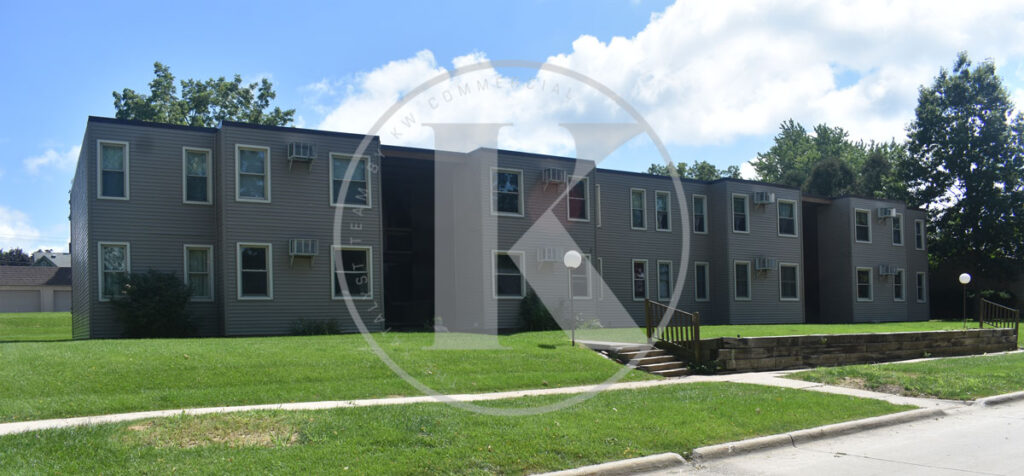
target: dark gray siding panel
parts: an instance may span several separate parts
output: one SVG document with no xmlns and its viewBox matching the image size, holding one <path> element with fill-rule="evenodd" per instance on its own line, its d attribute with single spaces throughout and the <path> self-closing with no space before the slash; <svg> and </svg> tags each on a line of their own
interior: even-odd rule
<svg viewBox="0 0 1024 476">
<path fill-rule="evenodd" d="M 907 254 L 907 278 L 908 282 L 907 293 L 908 320 L 927 320 L 931 317 L 930 310 L 931 297 L 927 295 L 927 289 L 930 285 L 930 279 L 928 253 L 928 244 L 926 238 L 924 250 L 916 250 L 914 239 L 914 220 L 922 220 L 927 230 L 927 215 L 924 211 L 907 209 L 904 216 L 906 234 L 904 247 Z M 926 283 L 925 302 L 918 302 L 916 298 L 916 275 L 919 271 L 925 273 Z"/>
<path fill-rule="evenodd" d="M 90 310 L 94 293 L 92 289 L 93 282 L 90 263 L 89 216 L 89 185 L 87 180 L 90 169 L 88 162 L 89 150 L 87 134 L 81 149 L 71 190 L 70 205 L 70 249 L 72 260 L 72 334 L 75 339 L 90 339 Z"/>
<path fill-rule="evenodd" d="M 846 202 L 837 200 L 830 205 L 818 207 L 818 245 L 821 315 L 821 321 L 829 323 L 846 323 L 853 322 L 853 269 L 851 264 L 850 249 L 852 244 L 851 209 Z"/>
</svg>

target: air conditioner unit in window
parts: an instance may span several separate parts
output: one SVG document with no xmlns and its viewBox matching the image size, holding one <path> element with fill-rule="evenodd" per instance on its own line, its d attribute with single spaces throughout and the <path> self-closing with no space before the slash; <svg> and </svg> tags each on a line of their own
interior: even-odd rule
<svg viewBox="0 0 1024 476">
<path fill-rule="evenodd" d="M 543 182 L 546 184 L 562 184 L 566 182 L 566 172 L 564 169 L 552 168 L 545 168 L 543 171 Z"/>
<path fill-rule="evenodd" d="M 879 274 L 882 276 L 892 276 L 896 275 L 898 270 L 895 265 L 885 264 L 879 264 Z"/>
<path fill-rule="evenodd" d="M 318 253 L 318 240 L 312 239 L 291 239 L 289 242 L 289 254 L 292 256 L 316 256 Z"/>
<path fill-rule="evenodd" d="M 754 267 L 756 271 L 766 271 L 773 270 L 777 269 L 777 260 L 772 258 L 764 257 L 755 257 Z"/>
<path fill-rule="evenodd" d="M 310 170 L 312 166 L 312 163 L 316 156 L 316 144 L 299 142 L 292 142 L 288 144 L 288 153 L 289 169 L 290 171 L 295 161 L 308 163 Z"/>
<path fill-rule="evenodd" d="M 562 262 L 562 254 L 559 249 L 548 247 L 550 248 L 537 248 L 537 260 L 539 263 L 552 262 Z"/>
<path fill-rule="evenodd" d="M 877 209 L 877 214 L 879 218 L 893 218 L 896 214 L 896 208 L 889 208 L 883 207 Z"/>
<path fill-rule="evenodd" d="M 758 205 L 774 203 L 775 201 L 775 194 L 770 192 L 754 192 L 753 197 L 753 202 Z"/>
</svg>

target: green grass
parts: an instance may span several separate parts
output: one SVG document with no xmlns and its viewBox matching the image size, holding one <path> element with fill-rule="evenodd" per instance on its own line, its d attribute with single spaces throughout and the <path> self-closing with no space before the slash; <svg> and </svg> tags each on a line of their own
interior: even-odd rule
<svg viewBox="0 0 1024 476">
<path fill-rule="evenodd" d="M 262 412 L 167 419 L 55 430 L 0 437 L 0 473 L 166 474 L 170 472 L 224 474 L 307 473 L 330 474 L 520 474 L 561 469 L 670 451 L 686 454 L 695 447 L 907 410 L 884 402 L 813 392 L 742 384 L 706 383 L 606 392 L 568 409 L 532 416 L 487 416 L 440 404 L 352 408 L 323 411 Z M 565 398 L 551 396 L 488 402 L 493 406 L 522 408 L 536 406 Z"/>
<path fill-rule="evenodd" d="M 959 400 L 971 400 L 984 397 L 1024 390 L 1024 354 L 947 358 L 915 363 L 862 365 L 818 369 L 792 374 L 788 377 L 803 380 L 915 396 L 920 396 Z"/>
<path fill-rule="evenodd" d="M 52 312 L 48 313 L 0 313 L 0 343 L 6 342 L 45 341 L 70 340 L 72 338 L 71 331 L 71 318 L 69 312 Z"/>
<path fill-rule="evenodd" d="M 185 339 L 111 340 L 0 344 L 0 422 L 173 408 L 420 395 L 418 391 L 396 374 L 370 349 L 361 334 L 331 336 Z M 498 337 L 503 350 L 431 350 L 433 333 L 388 333 L 375 335 L 378 342 L 402 369 L 440 393 L 478 393 L 504 390 L 568 386 L 599 383 L 615 374 L 621 366 L 588 349 L 571 346 L 563 333 L 527 333 Z M 623 381 L 659 378 L 634 370 Z"/>
</svg>

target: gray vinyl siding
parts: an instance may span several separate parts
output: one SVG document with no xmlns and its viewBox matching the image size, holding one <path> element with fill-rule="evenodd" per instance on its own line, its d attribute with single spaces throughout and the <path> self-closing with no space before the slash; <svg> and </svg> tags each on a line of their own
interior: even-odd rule
<svg viewBox="0 0 1024 476">
<path fill-rule="evenodd" d="M 854 299 L 853 268 L 849 253 L 853 243 L 851 226 L 853 209 L 845 204 L 834 203 L 830 205 L 818 207 L 818 224 L 817 228 L 819 244 L 818 252 L 819 262 L 819 280 L 821 321 L 831 323 L 853 323 L 853 305 Z"/>
<path fill-rule="evenodd" d="M 72 281 L 74 285 L 72 289 L 72 335 L 74 339 L 90 339 L 90 311 L 94 294 L 91 292 L 94 274 L 90 273 L 89 219 L 88 176 L 88 147 L 83 146 L 80 153 L 72 186 L 70 201 L 70 248 L 72 263 Z"/>
<path fill-rule="evenodd" d="M 363 153 L 370 157 L 371 209 L 340 208 L 330 205 L 329 153 L 354 154 L 359 147 L 362 136 L 317 134 L 295 130 L 275 130 L 226 124 L 220 130 L 217 153 L 222 173 L 218 175 L 217 200 L 220 218 L 217 258 L 221 272 L 217 292 L 224 301 L 224 334 L 230 336 L 288 334 L 299 320 L 335 321 L 340 329 L 348 333 L 359 329 L 345 301 L 332 299 L 331 254 L 336 211 L 343 214 L 339 245 L 371 246 L 372 250 L 372 300 L 351 300 L 353 305 L 369 330 L 383 330 L 383 322 L 374 318 L 383 315 L 382 277 L 381 208 L 379 165 L 379 142 L 374 138 Z M 239 300 L 237 283 L 237 243 L 271 243 L 273 300 Z M 270 147 L 270 203 L 236 201 L 235 144 Z M 287 147 L 292 140 L 316 144 L 318 154 L 311 164 L 297 163 L 289 170 Z M 315 239 L 319 241 L 319 254 L 314 258 L 296 258 L 293 265 L 289 257 L 290 239 Z M 361 225 L 361 230 L 352 230 L 351 224 Z"/>
<path fill-rule="evenodd" d="M 931 315 L 930 310 L 931 297 L 927 290 L 931 285 L 931 280 L 928 256 L 928 242 L 925 238 L 925 250 L 915 250 L 914 235 L 914 220 L 922 220 L 925 224 L 926 231 L 925 235 L 927 239 L 927 213 L 921 210 L 907 209 L 904 213 L 904 217 L 906 234 L 904 247 L 907 254 L 907 279 L 908 283 L 907 292 L 907 319 L 916 321 L 929 319 Z M 922 272 L 926 274 L 926 299 L 924 303 L 917 302 L 916 287 L 916 272 Z"/>
</svg>

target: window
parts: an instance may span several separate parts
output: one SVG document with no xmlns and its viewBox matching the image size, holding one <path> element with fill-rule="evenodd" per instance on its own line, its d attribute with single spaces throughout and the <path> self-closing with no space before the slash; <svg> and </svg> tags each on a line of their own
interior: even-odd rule
<svg viewBox="0 0 1024 476">
<path fill-rule="evenodd" d="M 733 232 L 749 233 L 748 222 L 748 203 L 749 197 L 746 195 L 734 194 L 732 200 Z"/>
<path fill-rule="evenodd" d="M 926 302 L 926 296 L 927 292 L 926 287 L 926 274 L 923 272 L 919 272 L 916 274 L 917 296 L 917 302 L 922 303 Z"/>
<path fill-rule="evenodd" d="M 585 177 L 573 177 L 572 180 L 576 180 L 571 186 L 567 195 L 568 219 L 574 221 L 589 221 L 588 204 L 589 186 L 588 188 L 589 180 Z"/>
<path fill-rule="evenodd" d="M 210 204 L 211 191 L 210 166 L 211 150 L 205 149 L 183 148 L 183 203 Z"/>
<path fill-rule="evenodd" d="M 693 225 L 695 233 L 707 233 L 706 212 L 706 197 L 702 195 L 693 195 L 692 199 L 693 217 Z"/>
<path fill-rule="evenodd" d="M 751 278 L 750 261 L 736 261 L 734 264 L 734 300 L 751 300 L 751 291 L 750 286 Z"/>
<path fill-rule="evenodd" d="M 269 164 L 270 152 L 269 148 L 261 147 L 236 145 L 236 169 L 237 173 L 236 188 L 236 200 L 243 201 L 253 201 L 270 202 L 270 183 Z"/>
<path fill-rule="evenodd" d="M 646 223 L 645 219 L 646 213 L 646 190 L 640 189 L 631 189 L 630 193 L 631 213 L 631 227 L 634 229 L 641 230 L 646 229 Z"/>
<path fill-rule="evenodd" d="M 872 268 L 856 268 L 856 279 L 857 301 L 873 301 L 873 275 Z"/>
<path fill-rule="evenodd" d="M 671 205 L 670 200 L 671 196 L 669 192 L 665 191 L 655 191 L 656 217 L 656 230 L 661 231 L 671 231 Z"/>
<path fill-rule="evenodd" d="M 373 295 L 372 288 L 372 251 L 371 247 L 353 246 L 333 246 L 331 267 L 332 275 L 332 299 L 372 299 Z M 343 280 L 345 285 L 341 286 Z"/>
<path fill-rule="evenodd" d="M 98 154 L 99 158 L 98 177 L 98 197 L 108 199 L 122 199 L 127 200 L 129 196 L 128 174 L 129 168 L 129 146 L 128 142 L 104 141 L 98 141 Z"/>
<path fill-rule="evenodd" d="M 523 259 L 524 255 L 520 252 L 508 252 L 496 251 L 494 255 L 495 257 L 495 296 L 499 298 L 522 298 L 524 294 L 525 283 L 522 271 Z"/>
<path fill-rule="evenodd" d="M 914 224 L 915 234 L 915 249 L 920 250 L 925 250 L 925 229 L 923 220 L 915 220 Z"/>
<path fill-rule="evenodd" d="M 777 208 L 778 214 L 778 234 L 781 236 L 797 236 L 796 201 L 779 200 Z"/>
<path fill-rule="evenodd" d="M 659 300 L 666 301 L 670 299 L 672 292 L 672 261 L 657 261 L 658 275 L 658 296 Z"/>
<path fill-rule="evenodd" d="M 632 260 L 633 300 L 644 300 L 647 296 L 647 260 Z"/>
<path fill-rule="evenodd" d="M 194 301 L 208 301 L 213 299 L 212 260 L 212 246 L 206 245 L 185 245 L 184 250 L 185 257 L 184 266 L 184 271 L 185 282 L 192 290 L 192 295 L 191 299 Z"/>
<path fill-rule="evenodd" d="M 709 301 L 709 265 L 705 262 L 695 262 L 695 300 L 700 302 Z"/>
<path fill-rule="evenodd" d="M 893 277 L 893 293 L 894 301 L 900 302 L 905 301 L 905 271 L 902 269 L 898 269 L 896 273 Z"/>
<path fill-rule="evenodd" d="M 596 224 L 597 228 L 602 226 L 601 199 L 601 184 L 595 184 L 595 204 Z"/>
<path fill-rule="evenodd" d="M 779 264 L 780 282 L 780 300 L 785 301 L 795 301 L 799 300 L 799 286 L 798 265 L 794 264 Z"/>
<path fill-rule="evenodd" d="M 367 172 L 368 166 L 368 159 L 364 157 L 354 157 L 331 153 L 331 204 L 355 207 L 370 207 L 370 180 Z M 344 199 L 339 196 L 343 190 L 345 194 Z"/>
<path fill-rule="evenodd" d="M 859 210 L 855 210 L 855 240 L 859 242 L 871 243 L 870 211 L 866 210 Z"/>
<path fill-rule="evenodd" d="M 127 277 L 130 272 L 130 245 L 125 242 L 99 242 L 99 256 L 100 254 L 99 281 L 100 301 L 106 301 L 117 294 L 122 283 Z"/>
<path fill-rule="evenodd" d="M 591 296 L 590 273 L 590 255 L 584 255 L 584 259 L 581 265 L 571 271 L 571 281 L 573 297 L 577 299 L 589 299 Z"/>
<path fill-rule="evenodd" d="M 265 243 L 238 243 L 238 299 L 242 300 L 251 299 L 273 299 L 272 273 L 272 245 Z"/>
<path fill-rule="evenodd" d="M 902 214 L 897 214 L 892 217 L 892 244 L 896 246 L 903 246 L 902 220 Z"/>
<path fill-rule="evenodd" d="M 492 212 L 496 214 L 504 215 L 523 216 L 523 206 L 521 194 L 522 184 L 522 172 L 517 170 L 501 169 L 492 169 Z"/>
</svg>

